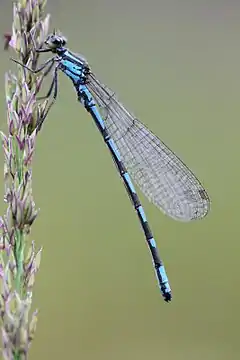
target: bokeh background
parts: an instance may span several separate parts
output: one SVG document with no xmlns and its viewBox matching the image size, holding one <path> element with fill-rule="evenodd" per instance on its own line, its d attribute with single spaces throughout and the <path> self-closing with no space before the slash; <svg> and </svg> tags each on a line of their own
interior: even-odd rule
<svg viewBox="0 0 240 360">
<path fill-rule="evenodd" d="M 170 360 L 234 360 L 240 358 L 239 327 L 240 316 L 239 223 L 240 177 L 239 150 L 240 110 L 239 106 L 240 22 L 240 2 L 236 0 L 223 1 L 165 0 L 87 0 L 49 0 L 47 9 L 52 15 L 51 27 L 58 27 L 69 38 L 69 45 L 74 51 L 84 54 L 99 77 L 118 93 L 121 100 L 175 151 L 194 171 L 206 187 L 212 199 L 212 211 L 204 221 L 187 224 L 179 223 L 167 218 L 145 199 L 141 197 L 167 269 L 174 296 L 172 304 L 165 304 L 159 293 L 147 248 L 138 221 L 106 149 L 90 117 L 78 103 L 71 83 L 61 75 L 59 98 L 50 115 L 38 140 L 34 166 L 33 184 L 36 203 L 42 210 L 33 228 L 33 237 L 39 245 L 44 246 L 41 268 L 36 281 L 34 304 L 40 308 L 38 328 L 31 352 L 31 359 L 137 360 L 162 358 Z M 4 86 L 4 72 L 10 68 L 9 54 L 1 50 L 0 127 L 6 129 Z M 11 30 L 12 6 L 11 1 L 1 0 L 0 33 Z M 0 177 L 1 196 L 3 195 L 3 183 Z M 1 201 L 0 213 L 6 209 Z M 1 152 L 0 161 L 3 169 L 3 157 Z"/>
</svg>

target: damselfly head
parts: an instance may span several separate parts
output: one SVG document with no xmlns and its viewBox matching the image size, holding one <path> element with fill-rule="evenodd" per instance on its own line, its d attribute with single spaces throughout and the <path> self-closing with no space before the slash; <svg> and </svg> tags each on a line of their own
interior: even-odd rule
<svg viewBox="0 0 240 360">
<path fill-rule="evenodd" d="M 61 48 L 65 46 L 67 41 L 67 39 L 61 35 L 59 35 L 54 33 L 49 35 L 48 36 L 46 40 L 45 39 L 45 44 L 50 48 L 52 49 Z"/>
</svg>

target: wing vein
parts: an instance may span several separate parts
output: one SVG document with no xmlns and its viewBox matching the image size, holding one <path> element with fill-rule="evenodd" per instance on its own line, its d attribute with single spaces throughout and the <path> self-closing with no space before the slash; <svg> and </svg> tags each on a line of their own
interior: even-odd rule
<svg viewBox="0 0 240 360">
<path fill-rule="evenodd" d="M 166 214 L 171 217 L 177 220 L 186 221 L 203 218 L 208 213 L 210 206 L 210 200 L 206 191 L 200 182 L 187 166 L 180 160 L 174 152 L 142 123 L 130 113 L 125 108 L 118 100 L 114 92 L 109 89 L 98 81 L 94 74 L 90 73 L 87 86 L 94 97 L 105 122 L 108 132 L 115 142 L 119 152 L 126 167 L 133 180 L 141 190 L 147 198 Z"/>
</svg>

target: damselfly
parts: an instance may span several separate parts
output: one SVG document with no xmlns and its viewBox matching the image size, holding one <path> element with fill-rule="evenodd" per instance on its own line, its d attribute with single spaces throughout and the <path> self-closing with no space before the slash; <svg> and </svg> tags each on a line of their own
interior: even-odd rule
<svg viewBox="0 0 240 360">
<path fill-rule="evenodd" d="M 183 162 L 155 135 L 144 125 L 130 113 L 126 109 L 118 100 L 115 94 L 98 80 L 83 57 L 72 52 L 66 46 L 66 39 L 60 35 L 55 33 L 48 36 L 45 42 L 45 48 L 34 49 L 38 52 L 51 52 L 56 54 L 35 71 L 15 60 L 14 61 L 35 73 L 43 71 L 45 76 L 53 69 L 53 77 L 51 85 L 45 98 L 52 96 L 52 101 L 41 120 L 37 125 L 38 132 L 52 104 L 57 99 L 58 83 L 58 70 L 60 70 L 72 80 L 79 100 L 91 115 L 101 134 L 110 152 L 130 198 L 139 218 L 152 258 L 159 286 L 165 301 L 170 301 L 172 297 L 171 290 L 164 266 L 157 249 L 155 241 L 142 206 L 130 177 L 131 177 L 148 199 L 166 214 L 176 220 L 187 221 L 203 218 L 208 213 L 210 206 L 210 200 L 207 193 L 199 181 Z"/>
</svg>

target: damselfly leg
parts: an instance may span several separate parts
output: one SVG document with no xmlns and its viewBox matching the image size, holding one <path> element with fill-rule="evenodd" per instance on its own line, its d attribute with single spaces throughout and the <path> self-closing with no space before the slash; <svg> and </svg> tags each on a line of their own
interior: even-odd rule
<svg viewBox="0 0 240 360">
<path fill-rule="evenodd" d="M 36 125 L 36 131 L 39 132 L 42 126 L 42 125 L 48 114 L 57 97 L 57 93 L 58 89 L 57 90 L 58 85 L 57 74 L 58 67 L 56 66 L 54 70 L 54 75 L 49 89 L 46 95 L 42 97 L 37 98 L 37 100 L 40 100 L 49 99 L 53 92 L 53 97 L 52 99 L 42 114 L 41 118 L 39 120 Z M 43 78 L 44 78 L 49 74 L 52 69 L 54 65 L 55 59 L 55 57 L 48 59 L 45 63 L 38 68 L 34 70 L 31 69 L 31 68 L 26 65 L 15 59 L 10 59 L 29 71 L 35 74 L 40 72 L 46 69 L 44 73 L 43 74 Z M 48 67 L 47 69 L 45 68 Z"/>
<path fill-rule="evenodd" d="M 36 125 L 36 130 L 38 133 L 41 129 L 42 125 L 48 114 L 57 97 L 58 91 L 58 69 L 57 66 L 54 70 L 54 74 L 53 79 L 48 92 L 46 96 L 44 97 L 42 97 L 42 99 L 46 98 L 49 99 L 53 91 L 53 96 L 51 101 L 47 107 L 39 120 Z"/>
<path fill-rule="evenodd" d="M 38 68 L 34 70 L 29 67 L 21 62 L 15 59 L 11 58 L 12 61 L 20 65 L 24 68 L 33 73 L 36 74 L 40 72 L 44 69 L 49 65 L 53 66 L 55 59 L 55 57 L 51 57 L 53 58 L 48 59 L 45 63 Z"/>
</svg>

